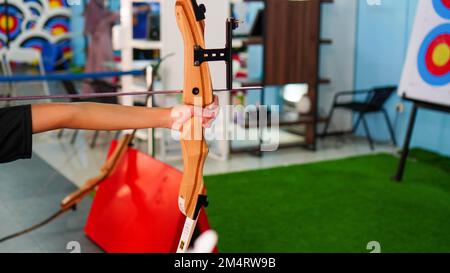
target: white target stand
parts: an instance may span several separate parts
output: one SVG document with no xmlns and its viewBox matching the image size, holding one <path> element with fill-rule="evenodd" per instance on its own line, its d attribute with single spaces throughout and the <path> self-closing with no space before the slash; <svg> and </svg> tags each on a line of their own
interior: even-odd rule
<svg viewBox="0 0 450 273">
<path fill-rule="evenodd" d="M 411 112 L 403 149 L 397 172 L 393 179 L 398 182 L 402 181 L 411 140 L 417 115 L 420 108 L 432 109 L 438 111 L 446 113 L 450 113 L 450 8 L 444 0 L 430 0 L 428 1 L 419 1 L 415 21 L 401 80 L 400 87 L 398 88 L 399 96 L 406 100 L 413 101 L 413 108 Z"/>
</svg>

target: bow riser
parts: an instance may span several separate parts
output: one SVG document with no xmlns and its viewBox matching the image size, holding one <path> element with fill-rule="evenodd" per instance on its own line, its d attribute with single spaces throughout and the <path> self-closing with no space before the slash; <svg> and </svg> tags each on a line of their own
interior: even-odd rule
<svg viewBox="0 0 450 273">
<path fill-rule="evenodd" d="M 195 105 L 201 107 L 205 107 L 213 102 L 213 92 L 209 66 L 206 62 L 196 66 L 194 60 L 194 48 L 197 46 L 205 47 L 205 43 L 204 34 L 205 24 L 203 20 L 197 21 L 196 16 L 199 11 L 195 1 L 185 0 L 178 0 L 175 7 L 177 23 L 182 35 L 184 44 L 184 74 L 183 103 L 190 105 Z M 203 166 L 208 153 L 208 148 L 204 138 L 204 134 L 201 120 L 197 118 L 193 118 L 184 125 L 181 140 L 181 145 L 184 164 L 183 179 L 180 187 L 179 200 L 180 210 L 188 217 L 195 220 L 198 213 L 198 198 L 206 194 L 203 182 Z"/>
</svg>

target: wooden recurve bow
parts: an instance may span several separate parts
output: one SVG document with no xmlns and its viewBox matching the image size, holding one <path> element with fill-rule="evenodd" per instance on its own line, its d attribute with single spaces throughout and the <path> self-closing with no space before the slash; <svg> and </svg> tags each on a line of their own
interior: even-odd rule
<svg viewBox="0 0 450 273">
<path fill-rule="evenodd" d="M 184 48 L 184 73 L 183 102 L 188 105 L 192 105 L 200 107 L 205 107 L 213 102 L 213 91 L 208 61 L 225 61 L 227 65 L 227 88 L 232 89 L 231 80 L 231 38 L 232 30 L 238 26 L 238 21 L 232 18 L 227 19 L 226 23 L 227 33 L 225 49 L 205 49 L 205 17 L 206 9 L 203 4 L 199 5 L 196 0 L 177 0 L 175 10 L 177 23 L 183 38 Z M 184 125 L 181 136 L 182 155 L 184 164 L 182 181 L 180 187 L 178 204 L 181 212 L 185 215 L 186 219 L 178 246 L 177 252 L 185 252 L 189 246 L 201 208 L 207 205 L 206 190 L 203 179 L 203 168 L 208 152 L 208 147 L 204 138 L 204 132 L 200 118 L 194 117 Z"/>
<path fill-rule="evenodd" d="M 206 190 L 203 180 L 203 166 L 208 153 L 208 147 L 204 139 L 204 134 L 201 119 L 194 117 L 184 124 L 181 135 L 181 144 L 183 161 L 184 165 L 182 181 L 180 187 L 178 204 L 181 212 L 187 217 L 178 246 L 177 252 L 185 252 L 188 247 L 194 231 L 198 217 L 201 208 L 206 205 Z M 184 73 L 183 100 L 184 104 L 205 107 L 213 102 L 213 96 L 212 85 L 209 67 L 207 62 L 200 64 L 195 62 L 194 57 L 194 49 L 198 47 L 205 47 L 204 31 L 205 29 L 205 9 L 203 5 L 199 6 L 195 0 L 177 0 L 175 10 L 177 23 L 183 38 L 184 46 Z"/>
</svg>

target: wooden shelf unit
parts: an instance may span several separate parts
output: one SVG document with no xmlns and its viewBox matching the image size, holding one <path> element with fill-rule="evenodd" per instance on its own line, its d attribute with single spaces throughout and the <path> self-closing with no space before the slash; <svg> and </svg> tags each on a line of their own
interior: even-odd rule
<svg viewBox="0 0 450 273">
<path fill-rule="evenodd" d="M 263 67 L 263 77 L 261 81 L 247 80 L 242 81 L 242 86 L 260 85 L 264 86 L 283 85 L 291 83 L 307 83 L 309 87 L 308 95 L 312 102 L 312 113 L 295 120 L 286 121 L 280 119 L 280 126 L 295 126 L 302 125 L 306 127 L 306 146 L 315 149 L 317 136 L 316 127 L 317 123 L 324 122 L 324 119 L 319 119 L 317 114 L 318 96 L 318 85 L 329 84 L 332 80 L 325 78 L 321 78 L 319 74 L 319 46 L 332 44 L 333 40 L 320 37 L 321 4 L 329 4 L 334 2 L 325 0 L 317 1 L 264 0 L 246 0 L 242 2 L 261 2 L 265 4 L 264 33 L 263 37 L 254 37 L 240 38 L 240 46 L 245 46 L 258 44 L 264 46 Z M 260 104 L 264 105 L 265 91 L 261 90 Z M 294 30 L 292 24 L 297 26 Z"/>
</svg>

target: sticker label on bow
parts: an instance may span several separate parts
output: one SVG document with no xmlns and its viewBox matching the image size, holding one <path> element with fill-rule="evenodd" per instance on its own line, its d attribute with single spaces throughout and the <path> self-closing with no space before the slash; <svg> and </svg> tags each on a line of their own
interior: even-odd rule
<svg viewBox="0 0 450 273">
<path fill-rule="evenodd" d="M 180 211 L 185 215 L 186 215 L 185 208 L 185 202 L 184 198 L 180 197 L 178 199 L 178 203 Z"/>
<path fill-rule="evenodd" d="M 192 235 L 192 229 L 193 229 L 195 225 L 195 221 L 187 217 L 185 222 L 181 236 L 180 241 L 178 248 L 178 251 L 185 251 L 188 246 L 190 240 Z"/>
</svg>

